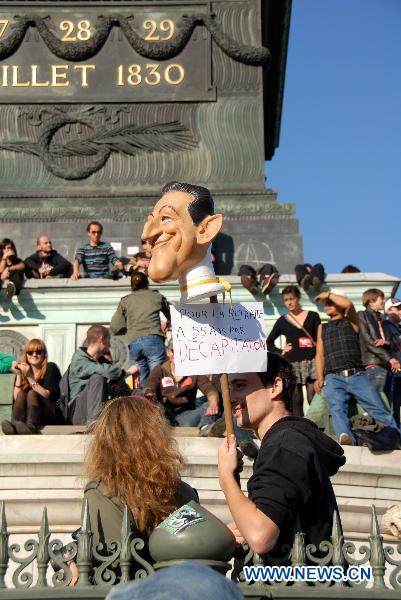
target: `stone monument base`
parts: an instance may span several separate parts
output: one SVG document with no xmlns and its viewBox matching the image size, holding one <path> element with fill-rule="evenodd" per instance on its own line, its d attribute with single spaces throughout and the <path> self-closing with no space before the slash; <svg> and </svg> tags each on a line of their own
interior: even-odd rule
<svg viewBox="0 0 401 600">
<path fill-rule="evenodd" d="M 53 533 L 72 532 L 79 526 L 85 478 L 83 472 L 85 448 L 88 441 L 88 435 L 47 435 L 37 436 L 0 436 L 0 480 L 1 498 L 5 502 L 9 533 L 27 534 L 37 531 L 40 525 L 43 508 L 47 505 L 49 521 Z M 332 479 L 340 512 L 345 536 L 361 541 L 366 538 L 370 531 L 372 503 L 376 506 L 379 521 L 390 505 L 401 503 L 401 451 L 379 454 L 373 454 L 365 447 L 344 447 L 347 462 Z M 196 429 L 185 428 L 184 436 L 180 435 L 180 428 L 176 428 L 176 435 L 179 448 L 185 459 L 185 467 L 182 474 L 184 480 L 197 489 L 202 506 L 227 523 L 233 521 L 218 481 L 217 460 L 217 450 L 222 440 L 217 438 L 198 438 Z M 248 478 L 252 475 L 252 462 L 244 456 L 244 468 L 241 474 L 241 487 L 245 492 Z M 386 541 L 397 541 L 391 536 L 386 534 Z"/>
<path fill-rule="evenodd" d="M 141 249 L 140 238 L 144 221 L 152 209 L 157 198 L 155 194 L 121 197 L 56 198 L 20 198 L 10 206 L 10 201 L 0 203 L 0 238 L 10 237 L 14 240 L 20 257 L 24 258 L 34 252 L 36 239 L 43 234 L 48 234 L 59 253 L 72 260 L 77 247 L 86 240 L 86 225 L 91 220 L 99 220 L 104 226 L 104 240 L 121 243 L 121 256 L 127 256 L 130 248 L 137 246 Z M 215 242 L 216 263 L 215 268 L 219 275 L 237 274 L 240 264 L 249 264 L 255 267 L 267 262 L 275 264 L 281 273 L 293 273 L 294 265 L 303 261 L 303 241 L 298 229 L 298 222 L 294 215 L 293 204 L 280 204 L 274 191 L 268 189 L 263 191 L 238 192 L 234 195 L 223 191 L 213 191 L 217 211 L 224 215 L 223 231 Z"/>
</svg>

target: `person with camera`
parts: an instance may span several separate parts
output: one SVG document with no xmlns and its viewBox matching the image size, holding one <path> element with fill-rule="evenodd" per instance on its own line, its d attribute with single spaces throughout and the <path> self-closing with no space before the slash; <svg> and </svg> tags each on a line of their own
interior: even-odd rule
<svg viewBox="0 0 401 600">
<path fill-rule="evenodd" d="M 15 364 L 13 369 L 16 373 L 13 396 L 12 421 L 4 420 L 1 424 L 2 431 L 6 435 L 20 434 L 29 435 L 38 433 L 39 426 L 56 423 L 56 403 L 59 397 L 59 385 L 61 374 L 56 364 L 48 361 L 47 350 L 43 341 L 39 339 L 31 339 L 24 347 L 20 361 Z"/>
</svg>

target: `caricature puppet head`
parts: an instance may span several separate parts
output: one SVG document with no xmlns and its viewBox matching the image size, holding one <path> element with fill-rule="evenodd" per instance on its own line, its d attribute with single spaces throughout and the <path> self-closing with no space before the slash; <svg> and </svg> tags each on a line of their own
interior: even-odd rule
<svg viewBox="0 0 401 600">
<path fill-rule="evenodd" d="M 195 185 L 174 181 L 165 185 L 162 190 L 160 199 L 156 204 L 143 229 L 142 239 L 151 241 L 153 247 L 151 260 L 149 266 L 149 275 L 153 281 L 160 282 L 179 279 L 185 279 L 187 273 L 205 259 L 212 242 L 219 232 L 222 226 L 222 214 L 214 214 L 214 204 L 211 194 L 207 188 Z"/>
</svg>

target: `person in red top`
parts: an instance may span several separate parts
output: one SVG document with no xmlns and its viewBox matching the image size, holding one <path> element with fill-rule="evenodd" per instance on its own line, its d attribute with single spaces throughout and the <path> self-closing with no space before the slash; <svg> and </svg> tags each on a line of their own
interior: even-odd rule
<svg viewBox="0 0 401 600">
<path fill-rule="evenodd" d="M 297 387 L 296 392 L 293 397 L 291 409 L 292 413 L 297 416 L 303 416 L 303 405 L 302 386 L 306 385 L 308 403 L 310 403 L 314 394 L 314 382 L 316 378 L 315 361 L 317 332 L 321 321 L 317 312 L 305 310 L 300 305 L 301 292 L 296 285 L 289 285 L 283 289 L 281 294 L 284 304 L 288 310 L 287 314 L 280 317 L 276 322 L 267 339 L 268 350 L 282 355 L 292 364 L 296 379 Z M 273 342 L 280 336 L 285 336 L 286 344 L 282 350 L 278 349 Z"/>
<path fill-rule="evenodd" d="M 143 395 L 164 404 L 166 416 L 172 425 L 202 428 L 215 420 L 219 412 L 219 397 L 217 389 L 207 376 L 202 375 L 186 376 L 179 376 L 175 374 L 174 353 L 171 341 L 167 349 L 168 360 L 152 369 L 148 379 L 145 383 L 143 389 Z M 200 401 L 197 397 L 198 388 L 208 401 Z"/>
</svg>

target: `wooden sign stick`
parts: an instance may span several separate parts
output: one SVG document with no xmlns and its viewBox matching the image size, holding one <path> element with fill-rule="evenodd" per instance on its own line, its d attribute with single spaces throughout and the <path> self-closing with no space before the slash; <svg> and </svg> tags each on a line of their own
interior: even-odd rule
<svg viewBox="0 0 401 600">
<path fill-rule="evenodd" d="M 226 429 L 226 435 L 234 434 L 233 418 L 232 414 L 230 394 L 229 386 L 228 381 L 228 377 L 227 373 L 223 373 L 220 377 L 221 390 L 223 401 L 223 406 L 224 414 Z M 213 296 L 209 298 L 211 303 L 218 303 L 217 296 Z"/>
</svg>

